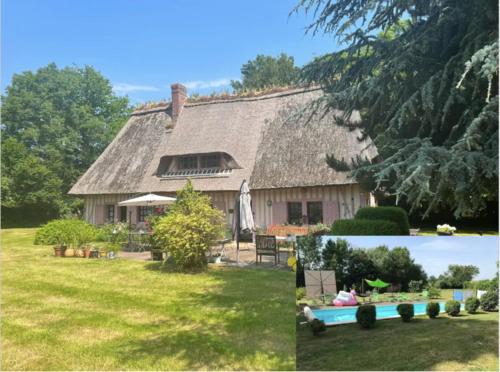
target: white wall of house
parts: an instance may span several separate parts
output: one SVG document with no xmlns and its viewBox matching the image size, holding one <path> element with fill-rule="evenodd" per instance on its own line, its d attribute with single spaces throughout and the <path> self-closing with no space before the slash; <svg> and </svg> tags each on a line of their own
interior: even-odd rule
<svg viewBox="0 0 500 372">
<path fill-rule="evenodd" d="M 375 206 L 375 199 L 370 193 L 362 192 L 358 184 L 346 185 L 264 190 L 251 190 L 252 202 L 256 226 L 264 227 L 274 224 L 282 224 L 287 222 L 287 202 L 302 202 L 302 215 L 307 215 L 307 202 L 321 202 L 323 211 L 323 222 L 328 225 L 340 218 L 353 218 L 357 210 L 363 206 Z M 85 196 L 84 209 L 84 217 L 88 222 L 99 225 L 106 223 L 106 206 L 111 205 L 115 206 L 114 222 L 118 222 L 120 218 L 120 210 L 117 203 L 139 195 L 136 194 L 114 194 L 112 195 L 95 195 Z M 236 192 L 206 192 L 212 199 L 214 205 L 225 213 L 227 225 L 231 224 Z M 133 224 L 138 222 L 138 213 L 137 207 L 127 207 L 127 222 L 130 218 Z"/>
</svg>

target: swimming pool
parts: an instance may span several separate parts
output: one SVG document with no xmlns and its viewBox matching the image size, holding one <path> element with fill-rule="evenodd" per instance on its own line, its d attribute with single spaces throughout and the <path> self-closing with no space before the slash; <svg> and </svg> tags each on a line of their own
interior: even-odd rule
<svg viewBox="0 0 500 372">
<path fill-rule="evenodd" d="M 324 321 L 326 325 L 333 325 L 356 322 L 356 315 L 357 307 L 335 307 L 337 308 L 325 309 L 310 309 L 313 317 L 318 319 Z M 398 318 L 400 317 L 397 311 L 397 304 L 392 305 L 376 305 L 376 319 L 383 319 Z M 422 302 L 418 303 L 414 303 L 414 311 L 415 315 L 425 315 L 427 302 Z M 439 302 L 440 306 L 440 312 L 444 312 L 445 302 Z M 463 303 L 461 306 L 462 310 L 464 309 Z"/>
</svg>

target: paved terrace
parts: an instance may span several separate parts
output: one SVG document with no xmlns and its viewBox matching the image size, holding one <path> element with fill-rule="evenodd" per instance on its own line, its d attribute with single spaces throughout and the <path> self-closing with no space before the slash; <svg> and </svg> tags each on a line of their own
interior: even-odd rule
<svg viewBox="0 0 500 372">
<path fill-rule="evenodd" d="M 256 266 L 255 243 L 240 242 L 239 266 L 254 266 L 265 268 L 275 268 L 274 262 L 274 258 L 270 256 L 262 256 L 262 263 L 259 262 Z M 225 256 L 220 265 L 237 265 L 236 258 L 236 244 L 235 241 L 225 244 Z M 119 258 L 151 261 L 151 254 L 149 251 L 143 252 L 133 252 L 121 251 L 117 254 Z M 290 249 L 288 252 L 286 248 L 280 248 L 280 261 L 278 264 L 277 268 L 289 270 L 287 263 L 287 259 L 292 254 Z M 220 247 L 216 247 L 215 252 L 219 251 Z"/>
</svg>

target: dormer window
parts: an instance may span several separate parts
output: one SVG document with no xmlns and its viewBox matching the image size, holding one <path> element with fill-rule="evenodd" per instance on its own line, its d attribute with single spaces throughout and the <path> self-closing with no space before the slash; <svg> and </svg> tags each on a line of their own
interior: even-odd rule
<svg viewBox="0 0 500 372">
<path fill-rule="evenodd" d="M 165 156 L 161 158 L 156 174 L 163 179 L 170 179 L 174 178 L 179 179 L 190 177 L 204 178 L 207 177 L 227 177 L 231 174 L 233 169 L 238 169 L 242 168 L 238 164 L 229 154 L 221 152 L 214 152 L 212 153 L 207 153 L 172 156 Z"/>
<path fill-rule="evenodd" d="M 200 157 L 200 167 L 201 169 L 214 168 L 219 168 L 220 166 L 220 158 L 219 154 L 212 154 L 208 155 L 204 155 Z"/>
<path fill-rule="evenodd" d="M 180 170 L 184 170 L 197 169 L 198 167 L 198 160 L 197 156 L 184 156 L 178 158 L 178 169 Z"/>
<path fill-rule="evenodd" d="M 183 156 L 178 158 L 178 164 L 177 166 L 178 170 L 192 170 L 220 168 L 221 167 L 220 156 L 219 154 L 207 154 L 209 155 L 189 156 Z"/>
</svg>

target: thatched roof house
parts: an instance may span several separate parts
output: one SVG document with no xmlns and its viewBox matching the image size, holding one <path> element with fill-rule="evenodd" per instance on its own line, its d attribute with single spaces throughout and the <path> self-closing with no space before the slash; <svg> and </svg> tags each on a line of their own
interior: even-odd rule
<svg viewBox="0 0 500 372">
<path fill-rule="evenodd" d="M 198 102 L 187 99 L 185 87 L 175 83 L 172 87 L 172 102 L 142 108 L 133 112 L 128 122 L 104 152 L 70 190 L 70 194 L 85 196 L 85 218 L 94 223 L 131 218 L 133 222 L 140 221 L 147 212 L 142 208 L 127 211 L 116 206 L 118 202 L 137 194 L 151 192 L 169 195 L 181 188 L 189 177 L 196 189 L 210 194 L 216 206 L 222 209 L 230 219 L 235 194 L 244 179 L 248 179 L 252 193 L 257 224 L 262 225 L 297 221 L 299 217 L 306 222 L 331 222 L 336 218 L 352 216 L 358 207 L 374 202 L 345 172 L 337 172 L 326 164 L 326 154 L 333 154 L 348 161 L 359 157 L 371 160 L 377 156 L 377 150 L 369 138 L 362 138 L 360 129 L 350 129 L 335 124 L 339 113 L 313 112 L 310 103 L 322 94 L 319 88 L 297 89 L 251 97 L 232 97 Z M 356 113 L 349 119 L 355 123 L 359 118 Z"/>
</svg>

